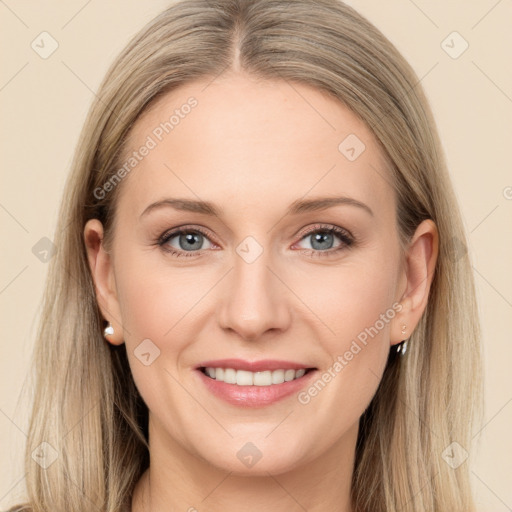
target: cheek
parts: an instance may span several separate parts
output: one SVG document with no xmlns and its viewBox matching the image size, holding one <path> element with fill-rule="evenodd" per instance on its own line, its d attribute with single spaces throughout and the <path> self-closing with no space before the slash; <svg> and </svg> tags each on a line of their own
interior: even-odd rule
<svg viewBox="0 0 512 512">
<path fill-rule="evenodd" d="M 331 423 L 335 431 L 343 431 L 365 411 L 376 391 L 384 370 L 390 348 L 389 331 L 392 320 L 396 316 L 397 308 L 394 300 L 397 275 L 396 259 L 391 247 L 388 253 L 377 251 L 360 259 L 352 259 L 350 266 L 341 267 L 335 272 L 330 271 L 329 280 L 324 293 L 313 293 L 305 287 L 301 290 L 311 298 L 313 308 L 331 331 L 319 338 L 324 350 L 330 357 L 330 364 L 321 371 L 318 379 L 297 398 L 307 411 L 310 406 L 321 416 L 316 418 Z"/>
<path fill-rule="evenodd" d="M 158 344 L 173 337 L 173 347 L 178 348 L 179 338 L 176 334 L 194 314 L 194 310 L 207 290 L 215 283 L 197 269 L 172 267 L 165 263 L 165 257 L 149 257 L 143 252 L 133 253 L 126 251 L 116 267 L 116 279 L 118 296 L 126 332 L 126 343 L 132 345 L 146 338 L 154 339 Z"/>
<path fill-rule="evenodd" d="M 396 261 L 391 253 L 385 258 L 382 251 L 368 251 L 363 255 L 348 259 L 338 267 L 324 268 L 317 270 L 304 279 L 296 281 L 296 292 L 325 325 L 323 340 L 328 344 L 327 351 L 332 355 L 342 350 L 348 350 L 351 341 L 361 334 L 360 338 L 364 338 L 364 333 L 371 329 L 374 339 L 384 339 L 389 331 L 389 322 L 394 316 L 393 306 L 397 281 Z M 376 334 L 372 327 L 376 327 L 379 332 Z M 381 315 L 385 317 L 383 321 Z"/>
<path fill-rule="evenodd" d="M 137 253 L 126 250 L 116 267 L 116 284 L 125 335 L 125 341 L 130 367 L 136 386 L 153 415 L 158 416 L 172 431 L 175 438 L 180 438 L 185 428 L 182 415 L 172 414 L 190 404 L 190 396 L 176 383 L 182 379 L 178 367 L 183 352 L 192 338 L 183 331 L 194 316 L 194 307 L 204 294 L 203 288 L 195 280 L 194 273 L 184 269 L 171 268 L 164 263 L 157 265 L 148 265 L 149 258 L 141 251 Z"/>
<path fill-rule="evenodd" d="M 390 348 L 389 337 L 391 323 L 397 312 L 395 301 L 396 280 L 398 275 L 395 256 L 391 247 L 388 252 L 378 251 L 369 251 L 363 257 L 350 259 L 350 265 L 341 266 L 335 271 L 329 269 L 328 279 L 321 280 L 328 283 L 319 294 L 318 286 L 313 287 L 314 280 L 305 281 L 300 292 L 311 307 L 329 329 L 323 328 L 317 332 L 324 353 L 328 354 L 330 361 L 319 377 L 321 381 L 304 395 L 302 403 L 314 402 L 324 404 L 327 409 L 350 411 L 349 418 L 345 416 L 336 416 L 335 422 L 345 422 L 362 414 L 376 391 L 385 367 Z M 336 404 L 333 408 L 326 404 Z"/>
</svg>

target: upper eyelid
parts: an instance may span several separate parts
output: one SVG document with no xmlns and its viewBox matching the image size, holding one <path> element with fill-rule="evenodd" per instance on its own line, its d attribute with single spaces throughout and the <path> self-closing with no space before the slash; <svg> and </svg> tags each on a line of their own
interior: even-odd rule
<svg viewBox="0 0 512 512">
<path fill-rule="evenodd" d="M 348 235 L 352 240 L 354 237 L 351 232 L 347 229 L 343 227 L 332 224 L 320 223 L 315 223 L 315 224 L 306 228 L 302 232 L 302 236 L 306 236 L 317 231 L 327 231 L 331 230 L 335 233 L 339 231 Z"/>
</svg>

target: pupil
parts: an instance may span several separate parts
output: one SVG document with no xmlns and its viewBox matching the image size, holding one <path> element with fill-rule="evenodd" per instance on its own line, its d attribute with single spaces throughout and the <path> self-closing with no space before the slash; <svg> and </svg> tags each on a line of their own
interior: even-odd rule
<svg viewBox="0 0 512 512">
<path fill-rule="evenodd" d="M 202 242 L 202 234 L 194 234 L 190 233 L 188 234 L 180 236 L 180 247 L 185 250 L 189 250 L 200 249 Z"/>
<path fill-rule="evenodd" d="M 313 236 L 313 241 L 311 245 L 315 249 L 328 249 L 332 247 L 333 237 L 332 233 L 318 233 Z"/>
</svg>

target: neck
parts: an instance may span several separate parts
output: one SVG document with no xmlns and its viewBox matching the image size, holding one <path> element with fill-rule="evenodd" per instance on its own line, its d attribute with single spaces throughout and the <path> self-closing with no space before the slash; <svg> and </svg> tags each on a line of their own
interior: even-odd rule
<svg viewBox="0 0 512 512">
<path fill-rule="evenodd" d="M 136 485 L 132 502 L 132 512 L 168 512 L 172 510 L 187 512 L 229 512 L 233 511 L 246 512 L 262 511 L 285 512 L 352 512 L 350 493 L 358 427 L 357 423 L 325 453 L 304 465 L 297 465 L 288 471 L 275 474 L 267 473 L 256 476 L 242 476 L 215 466 L 187 450 L 175 440 L 162 436 L 152 428 L 150 420 L 150 447 L 151 461 L 150 466 Z"/>
</svg>

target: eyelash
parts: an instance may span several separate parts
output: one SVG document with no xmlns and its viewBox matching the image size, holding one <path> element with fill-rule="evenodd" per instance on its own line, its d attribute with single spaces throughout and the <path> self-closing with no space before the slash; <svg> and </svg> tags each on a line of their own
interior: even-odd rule
<svg viewBox="0 0 512 512">
<path fill-rule="evenodd" d="M 309 254 L 313 257 L 328 257 L 338 253 L 343 250 L 351 248 L 355 242 L 354 237 L 346 230 L 337 226 L 331 225 L 317 224 L 303 232 L 299 242 L 310 235 L 318 233 L 326 233 L 335 235 L 342 241 L 341 245 L 333 249 L 322 250 L 306 249 L 300 249 L 301 253 Z M 169 240 L 179 235 L 184 234 L 199 233 L 209 239 L 208 233 L 200 227 L 189 227 L 185 226 L 164 233 L 157 239 L 156 243 L 166 252 L 175 257 L 192 257 L 202 253 L 202 251 L 177 251 L 177 249 L 165 247 Z"/>
</svg>

